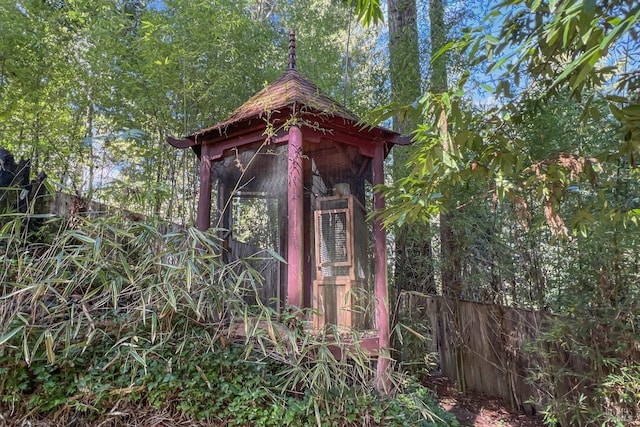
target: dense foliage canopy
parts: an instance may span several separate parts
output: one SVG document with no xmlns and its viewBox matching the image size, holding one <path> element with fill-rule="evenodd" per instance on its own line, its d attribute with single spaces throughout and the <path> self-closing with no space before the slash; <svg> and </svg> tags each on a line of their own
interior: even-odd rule
<svg viewBox="0 0 640 427">
<path fill-rule="evenodd" d="M 375 47 L 375 39 L 360 31 L 350 31 L 352 16 L 348 5 L 327 0 L 307 0 L 292 2 L 248 1 L 101 1 L 96 2 L 27 0 L 0 4 L 0 112 L 1 146 L 15 154 L 32 158 L 35 169 L 45 169 L 51 180 L 67 191 L 135 211 L 190 224 L 197 189 L 195 156 L 188 152 L 177 152 L 164 142 L 167 135 L 183 136 L 226 119 L 228 114 L 286 69 L 288 28 L 298 29 L 298 69 L 326 92 L 345 102 L 353 111 L 366 112 L 382 94 L 383 66 Z M 350 79 L 357 79 L 359 85 L 349 84 L 344 71 Z M 346 69 L 344 57 L 348 53 Z"/>
<path fill-rule="evenodd" d="M 637 165 L 640 144 L 639 49 L 640 4 L 632 1 L 551 1 L 507 0 L 494 6 L 483 22 L 432 55 L 432 61 L 443 55 L 458 55 L 467 60 L 469 72 L 453 72 L 449 88 L 431 87 L 417 102 L 402 108 L 395 104 L 375 111 L 370 117 L 376 122 L 393 115 L 414 116 L 418 124 L 413 132 L 416 149 L 409 160 L 409 173 L 386 188 L 389 205 L 385 215 L 388 225 L 429 221 L 443 213 L 452 232 L 433 241 L 442 248 L 422 271 L 445 271 L 455 259 L 455 281 L 442 276 L 439 293 L 456 298 L 526 307 L 553 313 L 551 330 L 540 339 L 537 350 L 542 362 L 532 371 L 531 380 L 539 388 L 547 422 L 565 425 L 621 425 L 638 418 L 639 408 L 632 397 L 638 390 L 638 339 L 637 328 L 640 299 L 637 253 L 640 242 L 639 177 Z M 554 364 L 547 342 L 560 342 L 580 364 Z M 572 384 L 571 392 L 559 392 L 564 384 Z"/>
</svg>

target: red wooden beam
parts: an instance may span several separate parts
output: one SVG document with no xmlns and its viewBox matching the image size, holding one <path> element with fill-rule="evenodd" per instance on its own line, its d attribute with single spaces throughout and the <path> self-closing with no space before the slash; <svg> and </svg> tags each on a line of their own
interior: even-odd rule
<svg viewBox="0 0 640 427">
<path fill-rule="evenodd" d="M 210 228 L 211 204 L 211 192 L 212 188 L 211 175 L 211 160 L 209 156 L 202 154 L 200 161 L 200 180 L 199 195 L 197 219 L 197 228 L 202 231 L 205 231 Z"/>
<path fill-rule="evenodd" d="M 288 147 L 288 249 L 287 253 L 288 271 L 287 297 L 289 306 L 302 307 L 303 287 L 303 276 L 304 268 L 303 263 L 304 251 L 303 218 L 304 212 L 303 203 L 304 199 L 303 186 L 303 139 L 301 130 L 296 126 L 291 126 L 289 130 Z"/>
<path fill-rule="evenodd" d="M 207 154 L 213 161 L 223 157 L 225 151 L 245 145 L 267 141 L 269 143 L 280 143 L 286 141 L 288 135 L 284 132 L 277 132 L 273 137 L 266 137 L 265 132 L 264 125 L 245 130 L 237 133 L 225 139 L 207 140 L 203 140 L 203 152 Z"/>
<path fill-rule="evenodd" d="M 389 369 L 389 349 L 390 345 L 389 330 L 389 321 L 387 275 L 386 240 L 386 233 L 380 216 L 376 215 L 374 222 L 375 286 L 376 310 L 375 321 L 378 332 L 380 352 L 377 363 L 377 388 L 380 393 L 385 394 L 390 392 Z M 384 164 L 385 148 L 383 143 L 378 143 L 375 148 L 375 155 L 373 161 L 373 186 L 384 184 Z M 373 196 L 373 203 L 374 211 L 378 212 L 385 207 L 384 196 L 377 190 Z"/>
<path fill-rule="evenodd" d="M 195 140 L 189 139 L 178 139 L 170 136 L 166 138 L 166 139 L 169 144 L 176 148 L 183 149 L 195 146 L 196 144 Z"/>
</svg>

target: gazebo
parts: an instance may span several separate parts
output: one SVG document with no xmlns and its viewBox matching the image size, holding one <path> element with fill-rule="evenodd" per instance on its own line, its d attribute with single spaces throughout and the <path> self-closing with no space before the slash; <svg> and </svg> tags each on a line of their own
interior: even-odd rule
<svg viewBox="0 0 640 427">
<path fill-rule="evenodd" d="M 235 110 L 227 120 L 180 139 L 168 138 L 170 145 L 183 149 L 191 147 L 200 160 L 200 187 L 196 227 L 203 230 L 216 226 L 224 243 L 224 256 L 230 261 L 265 251 L 278 254 L 286 263 L 273 259 L 255 263 L 265 280 L 260 297 L 277 309 L 287 305 L 314 309 L 312 324 L 315 329 L 334 324 L 339 330 L 369 331 L 363 344 L 375 353 L 389 346 L 389 325 L 387 279 L 386 234 L 380 220 L 367 221 L 367 213 L 384 207 L 384 199 L 373 187 L 384 182 L 384 159 L 395 144 L 409 144 L 409 139 L 382 127 L 362 127 L 354 114 L 319 90 L 317 86 L 295 70 L 295 35 L 292 30 L 290 37 L 288 69 L 277 79 Z M 377 371 L 387 367 L 380 358 Z"/>
</svg>

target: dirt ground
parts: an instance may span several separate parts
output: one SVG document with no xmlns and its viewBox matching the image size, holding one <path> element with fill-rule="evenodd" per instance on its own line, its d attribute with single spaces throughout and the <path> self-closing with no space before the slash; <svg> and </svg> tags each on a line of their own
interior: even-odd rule
<svg viewBox="0 0 640 427">
<path fill-rule="evenodd" d="M 544 427 L 541 417 L 523 414 L 517 411 L 510 409 L 508 404 L 501 398 L 470 392 L 463 394 L 457 391 L 455 384 L 446 377 L 430 377 L 425 385 L 435 392 L 439 399 L 440 403 L 445 410 L 455 415 L 461 426 L 487 427 L 491 426 L 514 427 Z"/>
</svg>

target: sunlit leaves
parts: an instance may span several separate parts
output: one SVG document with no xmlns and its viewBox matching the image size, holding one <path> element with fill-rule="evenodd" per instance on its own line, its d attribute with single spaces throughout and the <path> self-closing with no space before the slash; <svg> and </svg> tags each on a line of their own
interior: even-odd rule
<svg viewBox="0 0 640 427">
<path fill-rule="evenodd" d="M 547 219 L 557 232 L 564 232 L 556 209 L 566 198 L 566 189 L 574 183 L 584 181 L 591 186 L 597 186 L 604 167 L 598 162 L 625 159 L 634 168 L 640 154 L 639 111 L 625 74 L 621 74 L 624 62 L 615 63 L 609 53 L 623 42 L 637 41 L 637 35 L 633 28 L 640 15 L 640 6 L 622 2 L 602 4 L 593 1 L 545 3 L 508 0 L 498 5 L 487 19 L 500 25 L 498 34 L 485 34 L 486 29 L 478 29 L 463 36 L 460 41 L 450 44 L 444 49 L 461 49 L 481 64 L 485 64 L 488 75 L 498 76 L 495 84 L 484 84 L 484 90 L 496 97 L 498 103 L 476 114 L 471 107 L 448 103 L 448 94 L 426 94 L 421 103 L 422 123 L 414 133 L 414 143 L 420 147 L 411 160 L 413 180 L 402 181 L 404 192 L 411 194 L 414 187 L 427 202 L 431 200 L 430 194 L 442 194 L 447 199 L 455 187 L 472 180 L 502 200 L 511 200 L 531 190 L 545 207 Z M 617 143 L 613 133 L 609 133 L 610 143 L 606 148 L 568 142 L 582 133 L 576 126 L 561 130 L 556 123 L 563 123 L 558 116 L 530 132 L 526 127 L 551 102 L 568 95 L 577 101 L 569 108 L 581 111 L 581 126 L 590 126 L 612 117 L 620 124 Z M 397 209 L 415 212 L 415 199 L 395 197 L 404 201 Z M 389 116 L 392 110 L 397 112 L 412 111 L 407 107 L 379 112 L 377 119 Z M 602 92 L 608 93 L 609 118 L 603 109 Z M 554 148 L 545 148 L 548 137 L 561 142 Z M 578 172 L 568 161 L 572 155 L 581 166 Z M 392 218 L 401 219 L 415 215 L 394 214 Z M 523 131 L 534 138 L 523 141 Z M 440 208 L 434 202 L 430 213 Z M 544 165 L 544 174 L 535 165 Z M 566 136 L 558 136 L 557 131 L 566 132 Z M 416 185 L 425 181 L 428 185 Z"/>
<path fill-rule="evenodd" d="M 496 60 L 486 68 L 498 77 L 495 94 L 510 98 L 514 92 L 510 82 L 515 82 L 516 90 L 530 97 L 545 100 L 562 93 L 566 90 L 579 101 L 591 90 L 599 90 L 617 93 L 623 102 L 632 105 L 636 102 L 631 95 L 639 88 L 630 75 L 635 74 L 628 66 L 637 67 L 637 63 L 628 59 L 637 54 L 638 33 L 636 29 L 640 18 L 640 6 L 631 2 L 599 2 L 591 1 L 559 2 L 547 5 L 543 1 L 532 4 L 522 0 L 509 0 L 498 5 L 492 22 L 501 26 L 497 35 L 484 35 L 482 30 L 470 34 L 457 45 L 481 62 L 487 57 Z M 640 139 L 633 127 L 627 127 L 631 139 Z M 525 88 L 519 85 L 522 80 L 530 80 L 534 83 Z"/>
<path fill-rule="evenodd" d="M 384 16 L 380 0 L 355 0 L 355 11 L 359 19 L 366 25 L 375 25 L 384 21 Z M 350 0 L 350 3 L 353 3 L 353 0 Z"/>
<path fill-rule="evenodd" d="M 0 145 L 20 155 L 32 157 L 35 166 L 46 164 L 47 175 L 74 192 L 146 214 L 162 214 L 184 221 L 188 220 L 197 186 L 196 159 L 191 152 L 176 152 L 164 143 L 167 135 L 182 136 L 220 121 L 286 68 L 287 54 L 287 28 L 298 30 L 298 69 L 330 94 L 342 99 L 348 88 L 343 88 L 346 34 L 352 11 L 345 2 L 335 4 L 328 0 L 258 2 L 250 1 L 193 1 L 171 0 L 151 2 L 97 0 L 92 2 L 28 0 L 1 6 L 0 21 L 3 33 L 0 39 L 0 113 L 3 135 Z M 382 81 L 383 59 L 371 60 L 369 47 L 374 47 L 374 39 L 359 43 L 366 36 L 353 30 L 350 42 L 350 76 L 362 84 L 349 86 L 347 102 L 360 111 L 369 109 L 376 97 L 385 96 Z M 380 18 L 380 5 L 374 3 L 365 15 L 373 20 Z M 122 134 L 131 129 L 139 129 L 145 135 Z"/>
</svg>

